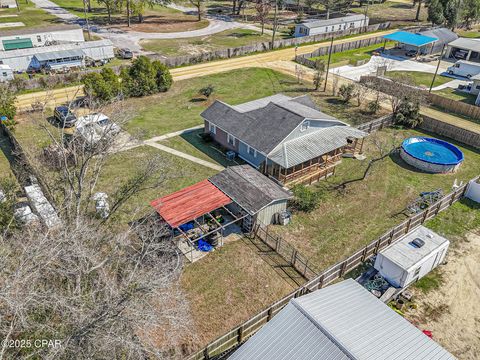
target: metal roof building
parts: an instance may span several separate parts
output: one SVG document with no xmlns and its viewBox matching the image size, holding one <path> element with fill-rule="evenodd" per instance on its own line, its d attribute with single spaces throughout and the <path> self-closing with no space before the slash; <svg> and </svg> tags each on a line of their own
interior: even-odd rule
<svg viewBox="0 0 480 360">
<path fill-rule="evenodd" d="M 452 355 L 352 279 L 349 279 L 293 300 L 268 323 L 234 353 L 228 360 L 341 360 L 345 359 L 366 360 L 440 360 L 455 359 Z"/>
</svg>

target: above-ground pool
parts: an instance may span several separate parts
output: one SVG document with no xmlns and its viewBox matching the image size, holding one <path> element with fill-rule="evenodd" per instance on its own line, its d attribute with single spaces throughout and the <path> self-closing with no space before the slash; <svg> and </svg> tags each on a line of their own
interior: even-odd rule
<svg viewBox="0 0 480 360">
<path fill-rule="evenodd" d="M 410 165 L 426 172 L 435 173 L 442 173 L 455 172 L 463 161 L 464 160 L 464 156 L 461 150 L 457 147 L 445 141 L 433 138 L 421 137 L 411 137 L 402 142 L 400 155 L 403 160 Z"/>
</svg>

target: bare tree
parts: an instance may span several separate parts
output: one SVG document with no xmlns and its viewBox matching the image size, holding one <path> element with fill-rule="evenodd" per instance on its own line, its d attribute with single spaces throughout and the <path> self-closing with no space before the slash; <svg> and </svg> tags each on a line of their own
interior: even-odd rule
<svg viewBox="0 0 480 360">
<path fill-rule="evenodd" d="M 325 62 L 318 59 L 315 63 L 315 72 L 313 80 L 313 82 L 315 90 L 318 90 L 321 84 L 324 80 L 324 79 L 326 68 Z"/>
<path fill-rule="evenodd" d="M 261 30 L 262 28 L 261 34 L 263 35 L 264 34 L 264 30 L 265 24 L 267 20 L 271 9 L 271 5 L 269 1 L 267 0 L 256 0 L 255 5 L 256 17 L 261 24 Z"/>
<path fill-rule="evenodd" d="M 190 2 L 197 10 L 198 21 L 201 21 L 204 10 L 205 0 L 189 0 Z"/>
<path fill-rule="evenodd" d="M 369 96 L 370 94 L 370 89 L 367 87 L 359 83 L 353 83 L 354 85 L 354 97 L 357 101 L 357 106 L 360 107 Z"/>
<path fill-rule="evenodd" d="M 191 326 L 188 304 L 177 281 L 183 264 L 175 246 L 165 235 L 169 234 L 161 224 L 146 225 L 147 220 L 133 226 L 129 231 L 117 233 L 95 221 L 84 219 L 57 230 L 44 232 L 36 228 L 25 228 L 4 239 L 0 239 L 0 245 L 5 256 L 0 273 L 0 306 L 1 312 L 0 333 L 4 341 L 0 350 L 0 359 L 15 359 L 21 354 L 23 358 L 64 359 L 122 358 L 136 359 L 155 358 L 183 358 L 190 345 L 189 333 Z M 34 342 L 39 339 L 58 340 L 55 347 Z M 31 343 L 23 348 L 13 345 L 16 339 Z"/>
</svg>

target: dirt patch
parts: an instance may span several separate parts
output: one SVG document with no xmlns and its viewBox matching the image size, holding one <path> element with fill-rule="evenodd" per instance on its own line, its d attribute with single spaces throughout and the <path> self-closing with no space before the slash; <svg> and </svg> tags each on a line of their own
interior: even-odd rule
<svg viewBox="0 0 480 360">
<path fill-rule="evenodd" d="M 459 359 L 468 360 L 478 359 L 480 352 L 480 268 L 478 264 L 480 258 L 480 234 L 471 233 L 467 235 L 467 240 L 450 250 L 447 259 L 447 264 L 439 268 L 442 280 L 442 286 L 425 294 L 418 289 L 413 289 L 418 308 L 407 313 L 406 317 L 421 329 L 427 329 L 432 331 L 434 339 Z"/>
<path fill-rule="evenodd" d="M 175 14 L 171 14 L 167 16 L 152 15 L 146 16 L 145 15 L 143 23 L 137 23 L 135 18 L 132 19 L 131 27 L 127 27 L 127 24 L 121 24 L 113 26 L 110 28 L 125 31 L 130 31 L 152 33 L 164 33 L 190 31 L 200 29 L 208 26 L 209 21 L 205 19 L 200 21 L 199 22 L 196 16 L 181 14 L 177 15 Z"/>
</svg>

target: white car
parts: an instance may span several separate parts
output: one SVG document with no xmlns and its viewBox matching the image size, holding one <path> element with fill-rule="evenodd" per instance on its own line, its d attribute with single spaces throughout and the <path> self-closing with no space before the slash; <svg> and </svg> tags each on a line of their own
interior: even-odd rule
<svg viewBox="0 0 480 360">
<path fill-rule="evenodd" d="M 103 139 L 108 139 L 116 135 L 122 131 L 119 125 L 113 122 L 111 122 L 107 116 L 101 113 L 95 113 L 84 116 L 78 118 L 76 124 L 76 132 L 82 136 L 82 137 L 88 144 L 93 145 L 95 144 Z"/>
</svg>

